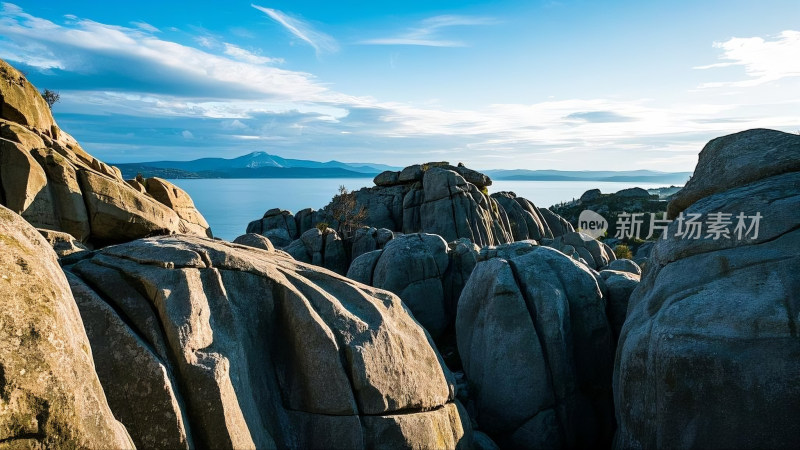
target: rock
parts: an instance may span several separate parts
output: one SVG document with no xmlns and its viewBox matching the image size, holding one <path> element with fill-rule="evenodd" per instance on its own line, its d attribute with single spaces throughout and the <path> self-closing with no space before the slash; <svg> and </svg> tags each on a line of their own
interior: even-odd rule
<svg viewBox="0 0 800 450">
<path fill-rule="evenodd" d="M 64 265 L 71 264 L 91 255 L 91 250 L 87 247 L 78 241 L 71 235 L 67 233 L 43 229 L 38 229 L 39 232 L 52 247 L 59 259 L 59 264 Z"/>
<path fill-rule="evenodd" d="M 347 272 L 347 277 L 355 281 L 368 285 L 373 285 L 373 273 L 378 260 L 383 252 L 380 250 L 374 250 L 360 255 L 353 260 Z"/>
<path fill-rule="evenodd" d="M 281 248 L 289 246 L 293 241 L 292 237 L 289 234 L 288 230 L 281 228 L 277 228 L 275 229 L 267 230 L 261 234 L 276 246 Z M 247 235 L 248 234 L 255 234 L 248 231 Z"/>
<path fill-rule="evenodd" d="M 673 219 L 690 205 L 701 198 L 771 176 L 800 170 L 800 136 L 768 129 L 752 129 L 711 140 L 702 150 L 693 175 L 681 190 L 676 193 L 668 205 L 668 217 Z"/>
<path fill-rule="evenodd" d="M 588 202 L 593 201 L 601 197 L 601 193 L 600 189 L 590 189 L 583 193 L 580 198 L 580 202 Z"/>
<path fill-rule="evenodd" d="M 404 197 L 411 187 L 408 185 L 395 185 L 397 186 L 383 187 L 364 188 L 355 192 L 358 207 L 363 206 L 367 212 L 367 216 L 362 224 L 379 229 L 384 228 L 395 231 L 401 231 L 403 228 L 404 213 L 403 208 Z"/>
<path fill-rule="evenodd" d="M 541 214 L 548 226 L 554 238 L 575 231 L 573 226 L 566 220 L 546 208 L 538 208 Z"/>
<path fill-rule="evenodd" d="M 54 138 L 52 131 L 55 127 L 55 123 L 52 117 L 49 107 L 35 87 L 18 71 L 4 61 L 0 59 L 0 83 L 2 87 L 0 91 L 2 101 L 0 101 L 0 116 L 4 119 L 38 131 L 49 137 Z"/>
<path fill-rule="evenodd" d="M 391 186 L 399 184 L 399 172 L 395 171 L 389 171 L 387 170 L 377 175 L 373 180 L 375 185 L 380 186 Z"/>
<path fill-rule="evenodd" d="M 618 340 L 621 330 L 626 318 L 630 297 L 634 289 L 638 286 L 641 278 L 637 275 L 629 272 L 623 271 L 610 270 L 606 269 L 599 272 L 605 286 L 607 309 L 607 315 L 613 334 L 614 342 Z"/>
<path fill-rule="evenodd" d="M 468 182 L 476 186 L 480 189 L 482 189 L 492 185 L 492 180 L 486 175 L 477 171 L 461 166 L 456 167 L 450 166 L 447 168 L 454 170 L 458 173 Z"/>
<path fill-rule="evenodd" d="M 238 237 L 233 241 L 234 243 L 244 245 L 269 251 L 274 251 L 275 249 L 270 240 L 266 237 L 258 234 L 252 233 L 247 233 L 249 234 L 242 235 Z"/>
<path fill-rule="evenodd" d="M 314 228 L 319 221 L 315 219 L 316 211 L 310 208 L 306 208 L 299 211 L 294 215 L 295 219 L 297 231 L 300 235 L 312 228 Z"/>
<path fill-rule="evenodd" d="M 479 246 L 492 245 L 513 241 L 507 216 L 495 200 L 481 193 L 476 186 L 468 183 L 456 172 L 439 168 L 432 168 L 425 172 L 423 180 L 423 190 L 424 200 L 419 208 L 420 229 L 428 233 L 440 235 L 448 242 L 460 238 L 467 238 Z"/>
<path fill-rule="evenodd" d="M 408 307 L 423 327 L 436 339 L 443 333 L 449 322 L 445 306 L 444 291 L 441 281 L 449 265 L 446 242 L 439 236 L 428 234 L 408 234 L 396 238 L 388 242 L 375 266 L 372 279 L 372 286 L 396 293 Z"/>
<path fill-rule="evenodd" d="M 78 179 L 87 207 L 92 239 L 100 245 L 105 245 L 129 241 L 144 236 L 162 234 L 169 234 L 179 229 L 181 221 L 176 212 L 152 198 L 140 194 L 128 185 L 111 179 L 92 171 L 80 171 Z"/>
<path fill-rule="evenodd" d="M 800 397 L 797 387 L 800 370 L 800 341 L 797 337 L 800 280 L 796 269 L 800 264 L 800 173 L 797 164 L 797 137 L 762 129 L 714 139 L 702 151 L 694 177 L 671 211 L 702 215 L 704 221 L 710 213 L 726 212 L 734 215 L 730 238 L 704 235 L 699 240 L 676 236 L 678 222 L 671 223 L 666 240 L 659 239 L 653 247 L 642 282 L 630 298 L 627 319 L 621 332 L 613 382 L 619 427 L 616 445 L 620 448 L 794 448 L 800 437 L 796 419 Z M 734 231 L 739 212 L 746 216 L 762 215 L 758 234 L 737 236 Z"/>
<path fill-rule="evenodd" d="M 335 230 L 328 228 L 324 231 L 314 228 L 307 231 L 296 240 L 286 246 L 284 250 L 292 256 L 296 260 L 309 263 L 326 268 L 342 275 L 346 274 L 349 263 L 343 242 Z"/>
<path fill-rule="evenodd" d="M 528 253 L 509 259 L 494 258 L 478 264 L 463 290 L 458 306 L 456 333 L 460 355 L 476 406 L 479 428 L 488 434 L 503 448 L 558 448 L 597 448 L 610 445 L 613 431 L 611 392 L 611 375 L 614 355 L 610 327 L 605 314 L 606 305 L 595 277 L 588 269 L 557 251 L 546 247 L 537 247 Z"/>
<path fill-rule="evenodd" d="M 398 182 L 403 183 L 411 183 L 417 181 L 421 181 L 424 174 L 424 172 L 421 165 L 417 164 L 404 168 L 398 175 Z"/>
<path fill-rule="evenodd" d="M 183 232 L 198 235 L 204 234 L 208 237 L 213 237 L 208 224 L 204 218 L 196 208 L 191 198 L 186 192 L 169 182 L 160 178 L 153 177 L 145 180 L 145 184 L 146 192 L 155 199 L 164 205 L 175 211 L 182 221 Z"/>
<path fill-rule="evenodd" d="M 150 388 L 130 398 L 139 410 L 165 411 L 166 381 L 172 373 L 177 406 L 192 425 L 187 437 L 196 448 L 310 448 L 333 445 L 351 448 L 393 447 L 429 447 L 433 443 L 460 448 L 472 441 L 467 417 L 454 401 L 454 382 L 425 333 L 394 294 L 353 282 L 316 267 L 281 257 L 274 253 L 192 236 L 167 236 L 143 239 L 107 248 L 73 266 L 80 279 L 105 279 L 108 270 L 122 275 L 120 284 L 86 283 L 98 295 L 90 300 L 109 302 L 116 314 L 124 314 L 116 304 L 121 297 L 138 298 L 142 309 L 155 312 L 157 326 L 120 328 L 119 338 L 139 335 L 139 342 L 148 342 L 152 333 L 161 338 L 169 349 L 162 358 L 157 351 L 150 351 L 149 359 L 164 366 L 163 374 L 142 370 L 142 381 Z M 176 420 L 162 420 L 161 425 L 172 437 L 180 435 Z M 110 357 L 108 362 L 114 370 L 129 369 L 129 364 Z M 130 355 L 143 355 L 143 345 L 131 346 Z M 105 308 L 101 320 L 107 320 L 111 311 Z M 122 323 L 139 323 L 122 316 Z"/>
<path fill-rule="evenodd" d="M 545 244 L 545 245 L 561 251 L 566 255 L 571 256 L 575 253 L 584 260 L 589 267 L 596 270 L 604 267 L 616 259 L 615 253 L 602 243 L 590 236 L 581 232 L 576 232 L 572 231 L 560 236 Z"/>
<path fill-rule="evenodd" d="M 448 322 L 452 323 L 456 317 L 457 303 L 461 295 L 463 288 L 477 264 L 480 248 L 469 240 L 465 238 L 462 238 L 448 243 L 448 266 L 442 278 L 442 282 L 444 297 L 445 309 L 448 315 Z"/>
<path fill-rule="evenodd" d="M 487 435 L 481 431 L 473 430 L 473 445 L 475 450 L 500 450 L 496 443 Z"/>
<path fill-rule="evenodd" d="M 635 253 L 636 258 L 647 258 L 649 257 L 655 242 L 645 242 L 638 247 Z"/>
<path fill-rule="evenodd" d="M 124 427 L 114 419 L 93 365 L 91 349 L 77 308 L 64 275 L 48 242 L 24 219 L 0 205 L 0 298 L 4 299 L 0 312 L 0 446 L 12 448 L 133 448 L 133 443 Z"/>
<path fill-rule="evenodd" d="M 616 192 L 615 194 L 617 197 L 628 198 L 638 198 L 649 199 L 650 195 L 645 189 L 635 187 L 621 190 Z"/>
<path fill-rule="evenodd" d="M 502 244 L 498 246 L 489 246 L 481 248 L 477 257 L 478 262 L 496 258 L 510 259 L 528 253 L 537 247 L 538 245 L 535 241 L 529 240 L 524 240 L 506 244 Z"/>
<path fill-rule="evenodd" d="M 72 273 L 66 273 L 92 348 L 97 374 L 104 388 L 109 405 L 117 418 L 125 425 L 137 448 L 155 448 L 188 449 L 193 447 L 188 428 L 188 421 L 181 409 L 184 400 L 178 397 L 176 382 L 168 364 L 152 351 L 146 342 L 118 316 L 112 307 L 104 301 L 87 285 Z"/>
<path fill-rule="evenodd" d="M 610 270 L 626 272 L 636 275 L 641 275 L 641 270 L 637 264 L 633 261 L 628 259 L 618 259 L 610 262 L 608 264 L 605 268 Z"/>
<path fill-rule="evenodd" d="M 351 257 L 354 261 L 359 255 L 378 249 L 382 249 L 388 241 L 394 237 L 393 231 L 386 229 L 377 229 L 373 227 L 361 227 L 354 233 L 351 252 Z"/>
<path fill-rule="evenodd" d="M 128 183 L 122 180 L 119 170 L 100 161 L 85 152 L 71 136 L 59 129 L 53 120 L 49 108 L 36 89 L 20 73 L 4 62 L 0 60 L 0 133 L 3 139 L 0 144 L 0 203 L 19 214 L 35 227 L 69 233 L 78 241 L 95 247 L 122 242 L 158 233 L 185 233 L 210 236 L 208 225 L 194 206 L 188 195 L 166 182 L 162 194 L 176 193 L 173 199 L 164 201 L 172 206 L 174 210 L 156 200 L 142 188 L 142 182 Z"/>
<path fill-rule="evenodd" d="M 531 208 L 526 208 L 527 205 L 519 201 L 513 192 L 499 192 L 491 195 L 492 199 L 496 200 L 507 214 L 513 238 L 516 242 L 530 239 L 539 240 L 548 235 L 549 229 L 539 214 L 530 209 L 537 209 L 533 204 L 529 202 Z"/>
</svg>

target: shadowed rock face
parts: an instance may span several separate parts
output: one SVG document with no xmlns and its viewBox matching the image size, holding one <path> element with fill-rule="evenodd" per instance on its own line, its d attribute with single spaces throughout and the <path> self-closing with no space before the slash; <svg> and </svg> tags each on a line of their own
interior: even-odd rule
<svg viewBox="0 0 800 450">
<path fill-rule="evenodd" d="M 454 382 L 424 331 L 406 310 L 399 298 L 388 292 L 364 286 L 320 268 L 301 263 L 269 251 L 195 237 L 183 236 L 144 239 L 106 248 L 73 266 L 71 282 L 98 358 L 97 370 L 112 406 L 138 443 L 152 438 L 159 445 L 206 448 L 373 448 L 377 446 L 427 448 L 463 448 L 470 445 L 470 427 L 465 413 L 454 400 Z M 156 427 L 135 411 L 151 411 L 150 416 L 165 417 Z M 141 367 L 135 376 L 123 376 L 133 360 Z"/>
<path fill-rule="evenodd" d="M 459 300 L 456 321 L 456 333 L 459 351 L 472 396 L 479 426 L 504 448 L 600 448 L 610 445 L 613 429 L 611 386 L 613 343 L 602 289 L 592 272 L 583 265 L 555 250 L 545 247 L 528 246 L 498 250 L 509 259 L 498 256 L 478 263 L 464 288 Z M 519 250 L 519 256 L 510 256 Z"/>
<path fill-rule="evenodd" d="M 84 151 L 72 137 L 58 128 L 51 115 L 48 107 L 36 89 L 14 68 L 0 60 L 0 158 L 0 202 L 35 226 L 68 233 L 84 244 L 99 246 L 127 241 L 154 234 L 186 233 L 211 237 L 208 225 L 187 194 L 165 180 L 155 179 L 142 180 L 144 184 L 137 182 L 125 183 L 118 169 L 99 161 Z"/>
<path fill-rule="evenodd" d="M 799 161 L 792 143 L 800 138 L 766 130 L 753 130 L 713 140 L 702 151 L 695 175 L 673 210 L 693 214 L 733 213 L 732 237 L 691 239 L 676 237 L 678 223 L 672 222 L 666 240 L 658 240 L 652 250 L 642 282 L 631 295 L 627 320 L 622 328 L 615 368 L 614 389 L 619 427 L 616 443 L 619 448 L 794 448 L 800 439 L 797 413 L 800 402 L 800 340 L 798 334 L 800 245 L 800 174 L 796 165 L 773 167 L 774 161 Z M 761 215 L 757 239 L 738 239 L 733 232 L 738 214 Z"/>
<path fill-rule="evenodd" d="M 93 366 L 92 355 L 82 321 L 63 273 L 49 244 L 33 227 L 7 208 L 0 206 L 0 296 L 2 303 L 0 310 L 0 448 L 132 448 L 133 444 L 123 426 L 114 419 Z"/>
</svg>

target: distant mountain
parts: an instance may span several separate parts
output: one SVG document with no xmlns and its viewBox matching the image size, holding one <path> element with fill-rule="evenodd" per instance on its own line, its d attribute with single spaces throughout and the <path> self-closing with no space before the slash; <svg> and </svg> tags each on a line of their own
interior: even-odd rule
<svg viewBox="0 0 800 450">
<path fill-rule="evenodd" d="M 148 177 L 154 176 L 173 179 L 180 178 L 365 178 L 372 177 L 386 170 L 401 170 L 402 168 L 382 164 L 368 163 L 347 163 L 336 161 L 321 162 L 309 160 L 289 159 L 259 151 L 234 158 L 205 158 L 188 161 L 161 161 L 115 164 L 122 172 L 124 178 L 133 178 L 138 174 Z M 692 173 L 688 172 L 671 173 L 645 170 L 621 171 L 575 171 L 514 169 L 516 170 L 489 170 L 484 172 L 495 180 L 522 181 L 598 181 L 621 182 L 645 182 L 683 185 Z"/>
<path fill-rule="evenodd" d="M 262 152 L 254 152 L 233 159 L 219 158 L 205 158 L 188 161 L 161 161 L 115 164 L 122 172 L 124 178 L 132 178 L 140 173 L 146 177 L 156 176 L 164 178 L 334 178 L 338 177 L 347 178 L 372 177 L 385 170 L 398 170 L 402 168 L 380 164 L 366 163 L 346 163 L 338 161 L 319 162 L 310 160 L 288 159 Z"/>
<path fill-rule="evenodd" d="M 484 172 L 494 180 L 517 181 L 596 181 L 619 182 L 644 182 L 678 184 L 682 185 L 690 178 L 691 172 L 664 172 L 645 170 L 621 171 L 571 171 L 549 170 L 533 170 L 516 169 L 512 170 L 488 170 Z"/>
</svg>

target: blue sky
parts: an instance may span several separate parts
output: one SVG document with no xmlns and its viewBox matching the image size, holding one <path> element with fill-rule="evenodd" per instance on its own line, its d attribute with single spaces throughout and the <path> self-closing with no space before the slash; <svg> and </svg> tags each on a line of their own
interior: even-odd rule
<svg viewBox="0 0 800 450">
<path fill-rule="evenodd" d="M 701 146 L 713 137 L 758 126 L 798 132 L 800 124 L 800 1 L 575 1 L 301 2 L 297 1 L 155 2 L 36 1 L 3 2 L 0 8 L 0 57 L 24 70 L 34 85 L 60 91 L 62 100 L 53 107 L 57 122 L 94 155 L 110 163 L 214 156 L 231 157 L 262 150 L 285 157 L 401 165 L 434 160 L 462 161 L 470 167 L 584 170 L 653 169 L 667 171 L 692 171 Z"/>
</svg>

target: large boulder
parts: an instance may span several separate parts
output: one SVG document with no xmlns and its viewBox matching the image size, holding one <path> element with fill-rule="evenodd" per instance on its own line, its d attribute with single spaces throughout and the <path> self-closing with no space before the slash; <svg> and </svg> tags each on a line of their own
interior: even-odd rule
<svg viewBox="0 0 800 450">
<path fill-rule="evenodd" d="M 668 229 L 666 241 L 659 239 L 652 249 L 643 280 L 631 296 L 627 318 L 621 332 L 615 369 L 614 388 L 619 426 L 616 442 L 619 448 L 795 448 L 800 438 L 797 416 L 800 399 L 800 343 L 797 332 L 800 307 L 800 279 L 796 270 L 800 265 L 800 177 L 796 137 L 766 130 L 754 130 L 712 140 L 704 149 L 689 188 L 672 210 L 701 215 L 703 221 L 710 221 L 718 213 L 731 213 L 728 236 L 709 233 L 707 227 L 697 240 L 677 234 L 682 224 L 675 220 Z M 740 213 L 744 228 L 738 228 Z"/>
<path fill-rule="evenodd" d="M 284 248 L 294 259 L 326 268 L 342 275 L 346 273 L 349 266 L 349 262 L 344 244 L 336 231 L 330 228 L 323 230 L 316 228 L 312 228 L 304 233 L 297 239 Z"/>
<path fill-rule="evenodd" d="M 547 208 L 539 208 L 541 215 L 550 230 L 553 237 L 558 237 L 568 233 L 574 232 L 575 230 L 571 223 L 562 217 Z"/>
<path fill-rule="evenodd" d="M 127 370 L 135 360 L 138 376 L 103 382 L 110 398 L 127 399 L 126 414 L 119 414 L 137 442 L 148 442 L 150 425 L 159 427 L 156 446 L 212 448 L 469 448 L 471 428 L 465 411 L 454 400 L 453 377 L 443 365 L 428 336 L 395 295 L 354 282 L 322 269 L 257 249 L 192 236 L 167 236 L 144 239 L 106 248 L 73 266 L 75 292 L 86 309 L 87 328 L 97 335 L 98 355 L 112 354 L 102 363 L 108 374 Z M 138 410 L 162 418 L 156 426 Z"/>
<path fill-rule="evenodd" d="M 498 207 L 496 200 L 482 193 L 476 185 L 469 183 L 457 172 L 440 168 L 431 168 L 424 173 L 422 184 L 422 197 L 419 206 L 419 230 L 415 230 L 442 236 L 445 240 L 450 241 L 460 238 L 467 238 L 479 246 L 499 244 L 512 241 L 513 238 L 505 211 Z M 407 225 L 413 227 L 417 224 L 404 223 L 404 232 Z"/>
<path fill-rule="evenodd" d="M 58 128 L 51 115 L 49 108 L 36 89 L 17 71 L 0 59 L 0 171 L 0 203 L 19 214 L 36 227 L 69 233 L 82 243 L 98 246 L 122 242 L 154 234 L 183 233 L 210 236 L 208 225 L 195 207 L 187 194 L 165 181 L 157 180 L 147 184 L 153 186 L 152 194 L 140 183 L 134 184 L 123 181 L 119 170 L 100 161 L 85 152 L 72 137 Z"/>
<path fill-rule="evenodd" d="M 0 448 L 133 448 L 133 444 L 123 425 L 116 421 L 108 404 L 93 364 L 92 353 L 80 316 L 66 279 L 49 244 L 31 225 L 5 207 L 0 206 L 0 298 L 4 299 L 0 313 Z"/>
<path fill-rule="evenodd" d="M 577 260 L 582 260 L 591 268 L 597 270 L 603 268 L 616 259 L 616 256 L 612 249 L 605 244 L 584 233 L 572 231 L 574 232 L 568 232 L 551 240 L 544 241 L 544 245 L 554 248 Z"/>
<path fill-rule="evenodd" d="M 449 264 L 447 243 L 439 236 L 428 234 L 410 234 L 400 236 L 388 242 L 376 263 L 372 279 L 372 286 L 388 290 L 397 294 L 413 313 L 415 317 L 435 339 L 442 334 L 450 321 L 446 309 L 442 280 Z"/>
<path fill-rule="evenodd" d="M 145 179 L 144 186 L 148 194 L 164 205 L 175 211 L 186 229 L 181 232 L 203 236 L 212 237 L 208 223 L 196 208 L 190 196 L 184 191 L 173 184 L 161 178 L 154 177 Z"/>
<path fill-rule="evenodd" d="M 713 139 L 702 149 L 693 175 L 681 190 L 676 193 L 668 205 L 668 218 L 674 218 L 690 205 L 701 198 L 771 176 L 800 170 L 800 136 L 768 129 L 753 129 Z"/>
<path fill-rule="evenodd" d="M 531 203 L 524 199 L 518 199 L 513 192 L 499 192 L 491 195 L 492 199 L 496 200 L 507 214 L 513 239 L 517 241 L 532 239 L 537 241 L 543 238 L 552 237 L 552 233 L 536 207 Z"/>
<path fill-rule="evenodd" d="M 478 426 L 505 448 L 596 448 L 610 445 L 613 429 L 611 393 L 611 378 L 613 362 L 613 345 L 602 291 L 592 271 L 557 251 L 546 247 L 535 247 L 520 255 L 506 259 L 497 257 L 478 263 L 462 292 L 458 305 L 456 332 L 461 359 L 474 401 Z"/>
</svg>

